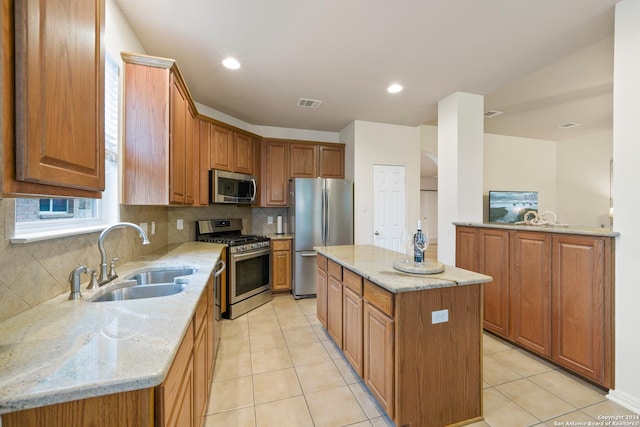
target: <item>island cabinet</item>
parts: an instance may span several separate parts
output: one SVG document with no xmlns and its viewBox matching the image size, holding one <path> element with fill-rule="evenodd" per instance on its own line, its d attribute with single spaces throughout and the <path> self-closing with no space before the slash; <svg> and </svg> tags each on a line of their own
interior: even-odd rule
<svg viewBox="0 0 640 427">
<path fill-rule="evenodd" d="M 561 233 L 541 230 L 519 230 L 491 227 L 457 226 L 456 264 L 493 277 L 494 282 L 486 286 L 484 292 L 484 328 L 545 358 L 586 379 L 606 388 L 614 387 L 614 326 L 613 322 L 614 252 L 614 237 L 608 235 L 586 234 L 573 234 L 568 229 Z"/>
<path fill-rule="evenodd" d="M 328 278 L 328 260 L 325 256 L 318 254 L 317 257 L 317 294 L 316 298 L 317 310 L 317 318 L 325 330 L 327 329 L 327 300 Z"/>
<path fill-rule="evenodd" d="M 0 192 L 6 196 L 25 195 L 100 198 L 105 185 L 104 102 L 104 44 L 105 0 L 84 1 L 81 7 L 77 7 L 77 2 L 69 0 L 53 0 L 45 2 L 3 0 L 0 15 L 2 34 L 0 42 L 0 75 L 2 79 L 0 110 L 0 125 L 3 166 L 0 176 Z"/>
<path fill-rule="evenodd" d="M 371 393 L 397 426 L 417 426 L 426 427 L 472 423 L 482 419 L 481 334 L 481 283 L 456 286 L 426 288 L 394 293 L 363 275 L 352 266 L 352 252 L 348 251 L 347 261 L 329 258 L 323 253 L 318 255 L 318 318 Z M 448 319 L 442 322 L 432 321 L 432 313 L 447 310 Z M 343 328 L 341 333 L 337 333 L 337 326 L 331 320 L 339 317 Z M 393 269 L 383 269 L 393 282 Z M 339 288 L 342 295 L 341 304 L 336 303 Z M 382 269 L 377 265 L 373 269 L 377 273 Z M 373 253 L 386 250 L 373 248 Z M 341 309 L 341 317 L 334 314 Z M 367 252 L 367 265 L 371 258 Z"/>
<path fill-rule="evenodd" d="M 174 60 L 133 54 L 121 53 L 125 65 L 124 78 L 124 124 L 125 134 L 124 141 L 123 204 L 155 205 L 190 205 L 195 201 L 195 187 L 193 123 L 195 108 Z"/>
<path fill-rule="evenodd" d="M 271 280 L 273 292 L 291 291 L 291 240 L 287 239 L 279 240 L 272 239 L 272 276 Z"/>
</svg>

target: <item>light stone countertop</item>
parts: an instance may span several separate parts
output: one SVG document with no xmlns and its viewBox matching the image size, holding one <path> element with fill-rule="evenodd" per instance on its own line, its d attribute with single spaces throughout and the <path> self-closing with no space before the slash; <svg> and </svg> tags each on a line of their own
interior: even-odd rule
<svg viewBox="0 0 640 427">
<path fill-rule="evenodd" d="M 564 226 L 548 225 L 540 226 L 521 224 L 519 225 L 503 223 L 484 223 L 462 222 L 454 222 L 453 224 L 457 226 L 467 226 L 500 229 L 522 231 L 545 232 L 561 234 L 569 234 L 608 237 L 616 237 L 620 235 L 620 232 L 613 231 L 611 227 Z"/>
<path fill-rule="evenodd" d="M 443 273 L 431 274 L 415 274 L 402 272 L 393 268 L 393 261 L 404 258 L 404 254 L 371 245 L 346 245 L 342 246 L 321 246 L 313 248 L 319 253 L 323 255 L 393 293 L 406 292 L 429 289 L 491 282 L 493 279 L 489 276 L 451 266 L 445 265 Z"/>
<path fill-rule="evenodd" d="M 144 268 L 187 266 L 198 268 L 184 291 L 175 295 L 155 298 L 107 302 L 87 302 L 94 292 L 85 290 L 86 282 L 82 287 L 83 299 L 70 301 L 66 293 L 0 323 L 0 414 L 9 412 L 114 393 L 154 387 L 163 381 L 195 311 L 196 306 L 224 246 L 210 243 L 189 242 L 172 246 L 118 267 L 118 273 L 121 278 Z"/>
</svg>

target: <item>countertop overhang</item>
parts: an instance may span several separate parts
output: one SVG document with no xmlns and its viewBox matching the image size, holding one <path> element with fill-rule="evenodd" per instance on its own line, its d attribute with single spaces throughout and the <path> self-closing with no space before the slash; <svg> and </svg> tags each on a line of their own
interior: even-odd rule
<svg viewBox="0 0 640 427">
<path fill-rule="evenodd" d="M 195 311 L 197 304 L 224 246 L 210 243 L 189 242 L 172 246 L 118 267 L 120 278 L 148 267 L 192 266 L 198 268 L 184 291 L 175 295 L 155 298 L 95 303 L 86 301 L 95 291 L 82 290 L 83 299 L 68 301 L 68 292 L 0 323 L 0 414 L 81 399 L 157 386 L 164 380 Z"/>
<path fill-rule="evenodd" d="M 446 287 L 459 286 L 491 282 L 493 279 L 489 276 L 447 265 L 442 273 L 432 274 L 416 274 L 403 272 L 393 268 L 393 261 L 404 258 L 405 254 L 371 245 L 345 245 L 341 246 L 320 246 L 313 248 L 319 253 L 323 255 L 393 293 L 407 292 Z"/>
<path fill-rule="evenodd" d="M 458 226 L 464 226 L 488 228 L 501 229 L 519 231 L 544 232 L 563 234 L 586 235 L 591 236 L 612 237 L 616 237 L 620 236 L 620 233 L 611 229 L 611 227 L 598 227 L 576 226 L 542 225 L 534 225 L 507 223 L 485 223 L 463 222 L 453 222 L 453 225 Z"/>
</svg>

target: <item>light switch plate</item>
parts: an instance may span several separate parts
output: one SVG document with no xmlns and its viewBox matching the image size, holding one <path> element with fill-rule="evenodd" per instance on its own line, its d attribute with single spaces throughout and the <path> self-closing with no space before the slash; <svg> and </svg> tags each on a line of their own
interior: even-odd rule
<svg viewBox="0 0 640 427">
<path fill-rule="evenodd" d="M 183 219 L 177 219 L 177 230 L 182 230 L 183 228 Z"/>
<path fill-rule="evenodd" d="M 444 310 L 433 311 L 432 314 L 432 324 L 436 324 L 448 322 L 448 309 L 444 309 Z"/>
<path fill-rule="evenodd" d="M 152 221 L 151 224 L 151 234 L 154 235 L 156 231 L 156 226 L 155 221 Z"/>
<path fill-rule="evenodd" d="M 267 219 L 267 224 L 273 224 L 273 216 L 268 216 Z"/>
</svg>

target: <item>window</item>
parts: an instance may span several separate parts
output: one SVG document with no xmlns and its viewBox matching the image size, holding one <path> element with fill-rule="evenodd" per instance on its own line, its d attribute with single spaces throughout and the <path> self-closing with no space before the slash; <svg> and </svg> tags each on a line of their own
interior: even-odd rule
<svg viewBox="0 0 640 427">
<path fill-rule="evenodd" d="M 16 235 L 30 234 L 47 231 L 96 226 L 113 222 L 117 219 L 118 211 L 117 189 L 118 183 L 117 179 L 119 123 L 119 83 L 120 65 L 108 52 L 105 56 L 105 189 L 102 200 L 77 198 L 73 199 L 62 198 L 16 199 L 15 212 L 15 227 Z"/>
</svg>

